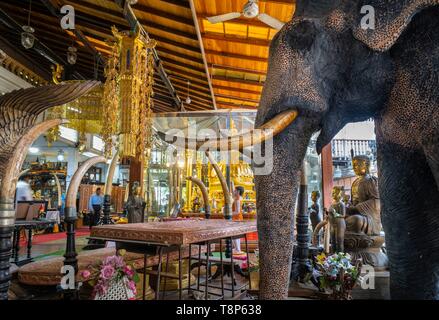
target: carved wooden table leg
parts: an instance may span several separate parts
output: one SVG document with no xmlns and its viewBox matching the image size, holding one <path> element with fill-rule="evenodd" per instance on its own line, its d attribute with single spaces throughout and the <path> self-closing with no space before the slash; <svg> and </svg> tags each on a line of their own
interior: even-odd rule
<svg viewBox="0 0 439 320">
<path fill-rule="evenodd" d="M 28 229 L 28 233 L 27 250 L 27 258 L 30 262 L 31 257 L 32 247 L 32 227 L 31 227 L 29 228 Z"/>
<path fill-rule="evenodd" d="M 16 226 L 15 228 L 14 226 L 14 232 L 13 247 L 12 256 L 14 259 L 15 264 L 17 265 L 19 260 L 19 250 L 20 236 L 20 232 L 21 228 Z"/>
<path fill-rule="evenodd" d="M 14 228 L 15 213 L 13 201 L 6 201 L 2 200 L 0 204 L 0 300 L 8 300 L 8 293 L 10 282 L 11 277 L 10 272 L 10 261 L 12 250 L 12 235 Z"/>
<path fill-rule="evenodd" d="M 309 259 L 309 234 L 308 230 L 309 222 L 309 217 L 307 207 L 307 196 L 308 198 L 306 178 L 304 170 L 304 166 L 302 170 L 302 175 L 298 198 L 298 211 L 296 219 L 297 227 L 297 263 L 293 269 L 293 280 L 303 280 L 307 273 L 311 271 L 312 268 Z"/>
<path fill-rule="evenodd" d="M 66 207 L 65 210 L 65 216 L 64 220 L 66 223 L 67 234 L 66 249 L 65 255 L 64 266 L 68 265 L 74 267 L 75 276 L 78 271 L 78 263 L 76 250 L 75 239 L 75 223 L 77 219 L 77 215 L 76 208 Z M 75 289 L 65 289 L 63 293 L 64 299 L 69 300 L 78 298 L 78 291 L 76 287 L 76 282 L 75 284 Z"/>
<path fill-rule="evenodd" d="M 102 224 L 106 225 L 111 224 L 113 223 L 110 216 L 111 210 L 111 196 L 107 194 L 105 196 L 104 194 L 103 209 L 103 215 Z"/>
</svg>

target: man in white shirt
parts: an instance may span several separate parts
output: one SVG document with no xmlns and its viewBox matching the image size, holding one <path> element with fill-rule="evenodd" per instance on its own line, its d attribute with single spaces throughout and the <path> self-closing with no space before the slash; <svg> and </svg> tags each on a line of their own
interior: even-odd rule
<svg viewBox="0 0 439 320">
<path fill-rule="evenodd" d="M 17 182 L 16 189 L 16 201 L 31 201 L 33 200 L 32 191 L 28 182 L 28 178 L 25 178 Z"/>
</svg>

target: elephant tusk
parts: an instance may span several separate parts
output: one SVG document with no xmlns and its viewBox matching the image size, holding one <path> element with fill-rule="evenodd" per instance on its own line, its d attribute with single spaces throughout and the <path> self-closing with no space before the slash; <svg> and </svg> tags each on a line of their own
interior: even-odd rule
<svg viewBox="0 0 439 320">
<path fill-rule="evenodd" d="M 259 144 L 267 140 L 272 138 L 280 133 L 284 130 L 298 117 L 298 110 L 287 110 L 277 115 L 272 119 L 262 125 L 260 128 L 251 130 L 246 133 L 225 138 L 209 139 L 201 141 L 200 140 L 184 138 L 180 136 L 173 136 L 172 144 L 185 149 L 198 150 L 202 149 L 203 151 L 210 150 L 218 150 L 226 148 L 229 150 L 243 150 L 244 148 Z M 162 133 L 158 133 L 159 137 L 164 141 L 169 142 L 170 140 L 166 139 L 166 135 Z"/>
</svg>

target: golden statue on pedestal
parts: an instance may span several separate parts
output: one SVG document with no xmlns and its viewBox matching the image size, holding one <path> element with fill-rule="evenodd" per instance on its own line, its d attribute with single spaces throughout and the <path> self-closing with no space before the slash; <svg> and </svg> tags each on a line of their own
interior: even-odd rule
<svg viewBox="0 0 439 320">
<path fill-rule="evenodd" d="M 338 186 L 334 187 L 332 192 L 333 202 L 326 214 L 326 220 L 320 223 L 314 230 L 314 243 L 316 243 L 320 229 L 329 223 L 331 236 L 331 252 L 346 252 L 350 253 L 354 260 L 361 258 L 364 264 L 371 265 L 378 269 L 383 269 L 387 267 L 387 256 L 382 252 L 381 247 L 384 242 L 384 237 L 380 235 L 381 231 L 380 210 L 380 204 L 377 178 L 370 174 L 370 161 L 368 157 L 364 156 L 357 156 L 353 158 L 353 168 L 357 178 L 353 183 L 351 189 L 351 200 L 344 195 L 343 187 Z M 327 243 L 324 248 L 329 252 Z"/>
<path fill-rule="evenodd" d="M 357 156 L 353 158 L 353 169 L 358 178 L 353 183 L 351 189 L 351 201 L 347 209 L 347 213 L 348 217 L 346 218 L 347 230 L 358 233 L 364 233 L 368 235 L 379 235 L 382 227 L 380 217 L 380 203 L 378 189 L 378 182 L 377 178 L 371 175 L 369 171 L 370 165 L 370 159 L 366 156 Z"/>
</svg>

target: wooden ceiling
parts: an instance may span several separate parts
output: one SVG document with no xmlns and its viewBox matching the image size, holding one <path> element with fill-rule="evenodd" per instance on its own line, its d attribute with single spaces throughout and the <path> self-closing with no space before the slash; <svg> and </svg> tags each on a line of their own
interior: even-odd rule
<svg viewBox="0 0 439 320">
<path fill-rule="evenodd" d="M 276 31 L 263 24 L 256 19 L 239 19 L 213 25 L 207 21 L 205 17 L 241 10 L 247 0 L 193 0 L 197 21 L 201 31 L 202 43 L 198 39 L 195 20 L 188 0 L 139 0 L 132 7 L 135 16 L 151 37 L 157 41 L 157 52 L 166 73 L 181 101 L 185 102 L 187 95 L 187 82 L 190 82 L 189 90 L 192 103 L 183 105 L 186 110 L 212 110 L 215 105 L 219 108 L 257 108 L 267 68 L 268 46 Z M 78 61 L 69 71 L 70 78 L 103 79 L 103 66 L 110 51 L 105 41 L 114 39 L 111 33 L 111 26 L 116 26 L 120 31 L 131 28 L 118 0 L 32 0 L 31 20 L 30 25 L 34 27 L 38 45 L 28 51 L 20 45 L 20 27 L 27 24 L 29 0 L 0 1 L 0 49 L 9 48 L 6 52 L 10 55 L 15 50 L 19 62 L 50 82 L 50 68 L 56 62 L 67 66 L 66 57 L 67 48 L 73 44 L 78 48 Z M 179 109 L 169 90 L 160 76 L 156 72 L 154 90 L 154 112 L 175 111 Z M 290 19 L 294 10 L 294 0 L 259 0 L 260 13 L 267 13 L 284 22 Z M 76 32 L 61 30 L 59 16 L 60 8 L 67 3 L 76 9 Z M 203 57 L 201 46 L 204 46 L 205 56 Z M 208 82 L 212 82 L 214 97 L 210 86 Z M 210 75 L 210 79 L 206 71 L 206 64 Z"/>
<path fill-rule="evenodd" d="M 270 42 L 277 31 L 264 24 L 257 19 L 240 18 L 223 23 L 213 24 L 208 22 L 207 17 L 233 12 L 241 12 L 247 0 L 193 0 L 195 5 L 208 65 L 213 82 L 214 94 L 219 108 L 257 108 L 267 69 L 267 62 Z M 259 0 L 259 11 L 270 15 L 283 22 L 290 21 L 295 9 L 294 0 Z"/>
</svg>

